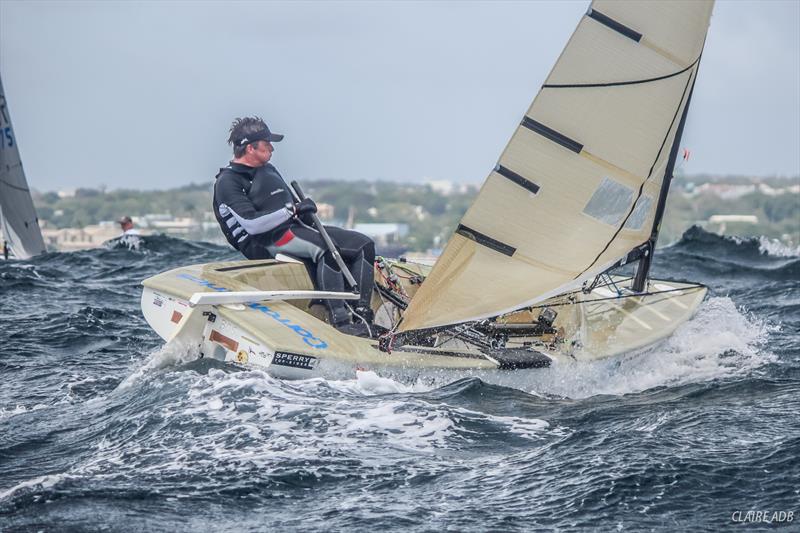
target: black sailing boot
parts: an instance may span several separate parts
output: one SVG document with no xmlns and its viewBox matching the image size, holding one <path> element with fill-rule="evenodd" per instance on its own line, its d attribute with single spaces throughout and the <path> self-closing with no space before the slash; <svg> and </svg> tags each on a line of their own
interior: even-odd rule
<svg viewBox="0 0 800 533">
<path fill-rule="evenodd" d="M 344 281 L 341 272 L 335 270 L 326 264 L 324 260 L 320 260 L 317 264 L 317 274 L 316 278 L 318 291 L 345 292 Z M 342 326 L 352 322 L 350 313 L 343 300 L 323 300 L 328 311 L 330 323 L 338 329 Z"/>
<path fill-rule="evenodd" d="M 348 306 L 344 300 L 324 300 L 325 304 L 328 310 L 330 322 L 336 329 L 345 334 L 363 337 L 373 337 L 370 325 L 373 317 L 372 311 L 369 307 L 369 297 L 365 298 L 362 292 L 359 302 L 363 300 L 367 301 L 366 311 L 363 311 L 364 316 L 356 310 L 357 315 L 353 316 Z M 341 272 L 328 265 L 323 260 L 317 264 L 317 286 L 319 290 L 341 292 L 345 292 L 344 278 Z M 371 286 L 367 295 L 371 296 Z"/>
<path fill-rule="evenodd" d="M 357 322 L 353 321 L 353 316 L 344 300 L 323 300 L 328 311 L 329 315 L 330 324 L 338 330 L 345 334 L 363 337 L 371 337 L 371 328 L 361 320 L 356 318 Z M 338 292 L 345 292 L 344 279 L 342 273 L 327 265 L 324 261 L 320 261 L 317 265 L 317 285 L 319 290 Z"/>
<path fill-rule="evenodd" d="M 355 307 L 354 312 L 358 317 L 354 317 L 354 322 L 362 320 L 371 325 L 373 323 L 374 313 L 371 307 L 371 302 L 374 283 L 374 265 L 367 261 L 363 250 L 348 266 L 359 288 L 360 297 Z"/>
</svg>

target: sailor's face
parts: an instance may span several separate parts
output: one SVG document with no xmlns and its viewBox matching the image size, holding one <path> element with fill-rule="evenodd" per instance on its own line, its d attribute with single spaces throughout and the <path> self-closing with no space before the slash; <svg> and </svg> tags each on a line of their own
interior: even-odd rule
<svg viewBox="0 0 800 533">
<path fill-rule="evenodd" d="M 266 164 L 271 158 L 274 149 L 271 143 L 266 141 L 259 141 L 250 145 L 252 148 L 254 157 L 260 165 Z"/>
</svg>

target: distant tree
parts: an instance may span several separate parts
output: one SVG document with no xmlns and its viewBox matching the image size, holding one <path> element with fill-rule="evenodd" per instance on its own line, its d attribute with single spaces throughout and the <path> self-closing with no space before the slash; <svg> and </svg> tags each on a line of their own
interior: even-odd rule
<svg viewBox="0 0 800 533">
<path fill-rule="evenodd" d="M 99 190 L 95 189 L 87 188 L 78 188 L 75 192 L 75 198 L 86 198 L 99 196 L 103 194 L 103 192 Z"/>
<path fill-rule="evenodd" d="M 42 194 L 40 198 L 43 203 L 50 204 L 54 204 L 59 201 L 60 198 L 56 192 L 47 192 Z"/>
<path fill-rule="evenodd" d="M 424 251 L 431 247 L 444 245 L 477 194 L 477 189 L 445 196 L 434 191 L 430 186 L 412 183 L 324 180 L 300 180 L 306 193 L 317 201 L 334 205 L 337 220 L 344 221 L 352 206 L 356 211 L 356 222 L 394 222 L 409 224 L 409 236 L 401 243 L 416 251 Z M 123 215 L 138 216 L 153 213 L 192 217 L 198 220 L 214 220 L 211 212 L 212 180 L 168 190 L 143 191 L 124 189 L 103 192 L 89 188 L 78 189 L 74 197 L 60 198 L 55 192 L 37 193 L 32 196 L 40 218 L 57 227 L 78 227 L 116 219 Z M 729 182 L 713 176 L 680 176 L 673 182 L 661 231 L 660 244 L 672 243 L 692 224 L 706 221 L 713 214 L 753 214 L 759 218 L 759 225 L 740 225 L 742 233 L 790 239 L 797 243 L 800 238 L 800 196 L 794 192 L 770 197 L 758 191 L 735 199 L 726 199 L 710 194 L 692 196 L 683 193 L 683 183 Z M 190 238 L 219 240 L 220 236 L 218 229 L 205 233 L 199 228 Z M 781 188 L 796 184 L 798 179 L 773 178 L 776 184 L 771 186 Z M 738 177 L 734 183 L 755 183 L 752 178 Z M 373 206 L 375 215 L 368 214 Z"/>
<path fill-rule="evenodd" d="M 800 228 L 800 199 L 797 194 L 782 194 L 782 195 L 771 197 L 764 203 L 763 210 L 768 219 L 773 222 L 779 222 L 785 219 L 792 219 Z"/>
<path fill-rule="evenodd" d="M 41 205 L 36 208 L 38 218 L 41 220 L 50 220 L 53 218 L 54 210 L 51 206 L 45 205 Z"/>
</svg>

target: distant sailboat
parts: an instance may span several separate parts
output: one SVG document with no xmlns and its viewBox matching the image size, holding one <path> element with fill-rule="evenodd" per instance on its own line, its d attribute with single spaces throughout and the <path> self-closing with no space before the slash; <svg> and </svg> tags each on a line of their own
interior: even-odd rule
<svg viewBox="0 0 800 533">
<path fill-rule="evenodd" d="M 0 77 L 0 228 L 3 238 L 2 247 L 7 246 L 16 258 L 25 259 L 43 253 L 46 249 L 31 196 L 23 169 L 2 83 Z"/>
</svg>

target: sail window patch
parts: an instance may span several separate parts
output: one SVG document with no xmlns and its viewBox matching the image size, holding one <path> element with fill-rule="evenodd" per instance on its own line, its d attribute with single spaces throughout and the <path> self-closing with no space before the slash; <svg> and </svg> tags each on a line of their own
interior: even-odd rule
<svg viewBox="0 0 800 533">
<path fill-rule="evenodd" d="M 642 35 L 634 30 L 599 12 L 593 9 L 590 9 L 587 16 L 615 31 L 631 39 L 636 42 L 640 42 Z"/>
<path fill-rule="evenodd" d="M 653 201 L 652 197 L 648 195 L 642 195 L 637 202 L 634 209 L 624 226 L 625 229 L 634 230 L 641 230 L 649 214 Z"/>
<path fill-rule="evenodd" d="M 525 116 L 521 124 L 525 127 L 572 151 L 579 154 L 583 148 L 582 144 L 536 121 L 526 116 Z"/>
<path fill-rule="evenodd" d="M 540 187 L 536 184 L 516 173 L 498 164 L 495 168 L 495 172 L 506 178 L 529 191 L 533 194 L 535 194 L 539 191 Z"/>
<path fill-rule="evenodd" d="M 585 207 L 583 213 L 604 223 L 614 226 L 618 225 L 627 214 L 634 196 L 634 190 L 608 178 L 604 178 Z"/>
<path fill-rule="evenodd" d="M 510 257 L 515 253 L 516 248 L 501 242 L 474 230 L 466 226 L 460 224 L 457 228 L 455 233 L 461 235 L 482 245 L 492 249 Z"/>
</svg>

